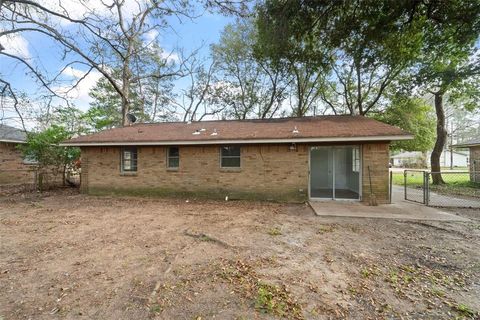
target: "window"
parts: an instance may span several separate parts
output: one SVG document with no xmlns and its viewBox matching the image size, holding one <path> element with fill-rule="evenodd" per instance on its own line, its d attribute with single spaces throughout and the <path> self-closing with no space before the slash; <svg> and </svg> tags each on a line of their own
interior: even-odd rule
<svg viewBox="0 0 480 320">
<path fill-rule="evenodd" d="M 224 168 L 240 168 L 240 147 L 238 146 L 224 146 L 222 147 L 221 148 L 221 167 Z"/>
<path fill-rule="evenodd" d="M 167 150 L 167 167 L 170 168 L 178 168 L 179 166 L 179 148 L 177 147 L 169 147 Z"/>
<path fill-rule="evenodd" d="M 352 171 L 355 172 L 359 172 L 360 168 L 360 152 L 359 148 L 353 148 L 352 151 Z"/>
<path fill-rule="evenodd" d="M 133 147 L 129 148 L 124 148 L 122 149 L 121 158 L 121 168 L 122 172 L 136 172 L 137 170 L 137 148 Z"/>
</svg>

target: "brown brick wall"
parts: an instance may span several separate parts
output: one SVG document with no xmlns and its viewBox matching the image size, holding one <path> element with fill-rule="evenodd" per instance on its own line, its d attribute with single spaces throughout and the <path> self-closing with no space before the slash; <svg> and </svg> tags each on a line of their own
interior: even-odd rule
<svg viewBox="0 0 480 320">
<path fill-rule="evenodd" d="M 389 143 L 372 143 L 370 144 L 364 144 L 362 150 L 363 160 L 362 164 L 363 172 L 362 200 L 368 201 L 370 194 L 370 190 L 369 173 L 368 169 L 370 166 L 370 172 L 372 188 L 378 202 L 381 203 L 387 203 L 389 200 Z"/>
<path fill-rule="evenodd" d="M 0 142 L 0 184 L 13 184 L 24 183 L 28 182 L 32 180 L 33 174 L 30 170 L 31 166 L 23 164 L 23 159 L 22 154 L 17 148 L 17 144 L 11 143 Z"/>
<path fill-rule="evenodd" d="M 480 182 L 480 146 L 473 146 L 475 147 L 470 147 L 470 163 L 471 181 L 478 182 Z"/>
<path fill-rule="evenodd" d="M 220 169 L 220 155 L 219 146 L 180 146 L 180 166 L 177 172 L 166 168 L 166 147 L 159 146 L 149 147 L 138 147 L 138 172 L 134 175 L 121 175 L 120 170 L 120 147 L 82 147 L 82 191 L 100 194 L 110 193 L 171 195 L 178 194 L 194 194 L 222 198 L 228 195 L 232 198 L 244 198 L 273 199 L 289 201 L 294 200 L 306 200 L 308 191 L 308 145 L 297 145 L 297 150 L 290 150 L 288 143 L 276 145 L 244 145 L 241 149 L 241 169 Z M 372 183 L 377 183 L 374 190 L 380 200 L 388 200 L 388 144 L 368 144 L 363 146 L 364 165 L 370 165 L 376 169 L 372 173 Z M 363 192 L 365 197 L 367 187 L 363 185 Z M 364 169 L 364 183 L 366 181 Z"/>
</svg>

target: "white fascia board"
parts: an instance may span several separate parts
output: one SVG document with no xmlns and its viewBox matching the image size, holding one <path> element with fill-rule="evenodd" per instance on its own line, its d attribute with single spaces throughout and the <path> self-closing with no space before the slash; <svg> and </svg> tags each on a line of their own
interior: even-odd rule
<svg viewBox="0 0 480 320">
<path fill-rule="evenodd" d="M 0 139 L 0 142 L 9 143 L 25 144 L 26 144 L 26 141 L 14 140 Z"/>
<path fill-rule="evenodd" d="M 477 144 L 461 144 L 453 145 L 454 148 L 467 148 L 480 146 L 480 143 L 475 143 Z"/>
<path fill-rule="evenodd" d="M 338 142 L 343 142 L 364 141 L 368 142 L 373 141 L 389 141 L 408 140 L 413 139 L 413 135 L 396 135 L 394 136 L 369 136 L 322 138 L 301 138 L 279 139 L 260 139 L 238 140 L 210 140 L 188 141 L 140 141 L 136 142 L 132 141 L 118 142 L 72 142 L 60 143 L 60 146 L 74 146 L 78 147 L 95 146 L 139 146 L 162 145 L 210 145 L 233 144 L 265 144 L 288 143 L 315 143 Z"/>
</svg>

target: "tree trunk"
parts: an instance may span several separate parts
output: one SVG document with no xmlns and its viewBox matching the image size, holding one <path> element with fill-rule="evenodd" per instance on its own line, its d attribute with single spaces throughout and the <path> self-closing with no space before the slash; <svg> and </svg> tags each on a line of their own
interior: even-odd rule
<svg viewBox="0 0 480 320">
<path fill-rule="evenodd" d="M 130 122 L 127 117 L 130 110 L 130 82 L 131 78 L 130 65 L 130 56 L 132 52 L 132 39 L 128 39 L 129 44 L 127 49 L 127 53 L 124 62 L 123 60 L 122 81 L 122 89 L 123 93 L 122 98 L 122 126 L 129 126 Z"/>
<path fill-rule="evenodd" d="M 431 161 L 432 180 L 435 185 L 443 184 L 445 183 L 441 175 L 440 158 L 446 142 L 447 138 L 447 131 L 445 127 L 445 114 L 443 106 L 443 92 L 439 91 L 434 94 L 436 116 L 437 118 L 437 124 L 436 129 L 437 135 L 435 144 L 432 152 L 430 161 Z"/>
<path fill-rule="evenodd" d="M 123 126 L 127 126 L 130 124 L 127 115 L 129 111 L 129 89 L 130 91 L 129 84 L 129 80 L 126 72 L 124 72 L 122 82 L 123 80 L 122 89 L 123 93 L 124 93 L 122 97 L 122 124 Z"/>
</svg>

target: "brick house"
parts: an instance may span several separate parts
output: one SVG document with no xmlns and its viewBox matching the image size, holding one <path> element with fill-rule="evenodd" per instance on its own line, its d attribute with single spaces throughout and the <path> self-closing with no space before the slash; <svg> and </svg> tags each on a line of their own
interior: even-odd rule
<svg viewBox="0 0 480 320">
<path fill-rule="evenodd" d="M 453 147 L 460 148 L 469 148 L 469 155 L 470 177 L 471 182 L 480 182 L 480 138 L 476 138 L 478 139 L 473 139 L 456 145 Z"/>
<path fill-rule="evenodd" d="M 81 191 L 92 194 L 190 195 L 216 198 L 273 199 L 283 201 L 302 201 L 308 199 L 345 199 L 358 200 L 367 199 L 370 191 L 368 173 L 370 167 L 373 192 L 381 203 L 389 200 L 389 143 L 393 140 L 412 139 L 411 135 L 398 128 L 362 116 L 320 116 L 318 117 L 290 118 L 262 120 L 240 120 L 136 124 L 79 137 L 66 141 L 61 145 L 81 147 L 82 157 Z"/>
<path fill-rule="evenodd" d="M 31 169 L 31 163 L 24 159 L 21 152 L 18 148 L 18 145 L 26 142 L 26 133 L 19 129 L 9 126 L 0 124 L 0 184 L 16 184 L 25 182 L 30 180 L 32 176 Z"/>
</svg>

